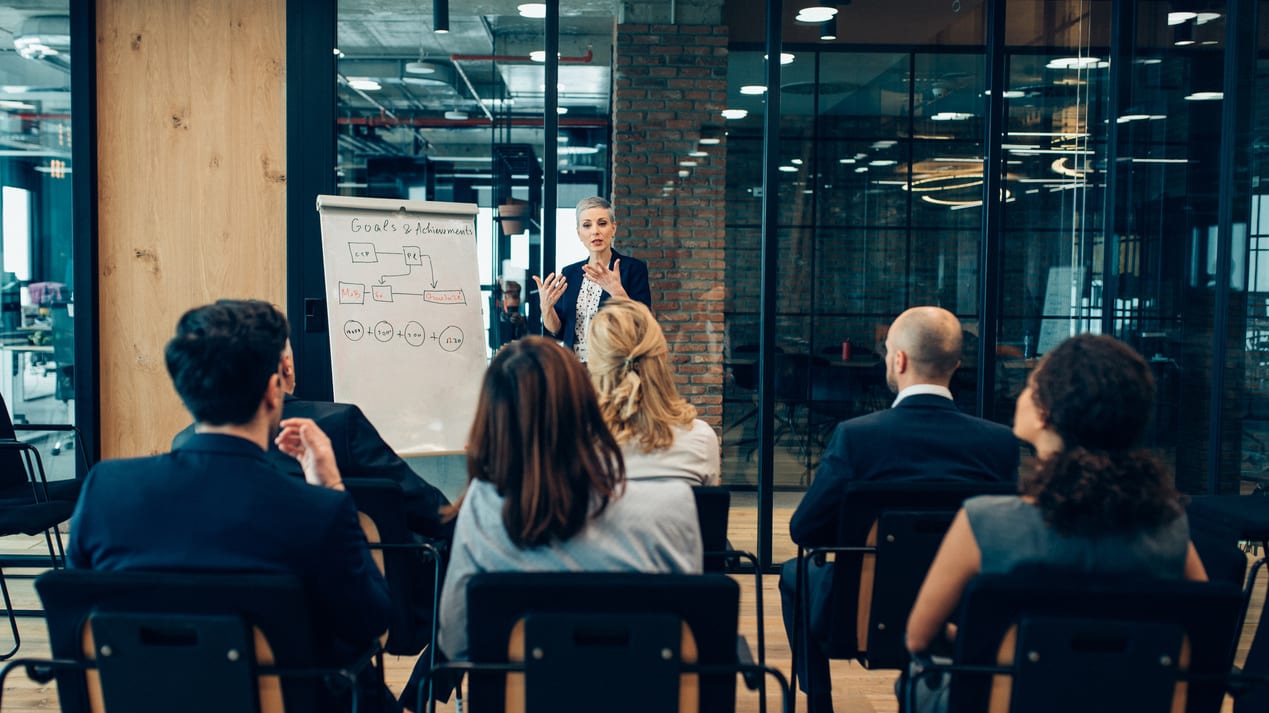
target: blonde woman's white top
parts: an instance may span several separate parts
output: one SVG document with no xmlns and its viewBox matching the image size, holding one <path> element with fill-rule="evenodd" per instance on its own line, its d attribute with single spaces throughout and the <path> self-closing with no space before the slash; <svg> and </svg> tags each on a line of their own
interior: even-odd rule
<svg viewBox="0 0 1269 713">
<path fill-rule="evenodd" d="M 696 419 L 687 427 L 673 426 L 674 442 L 667 448 L 650 452 L 643 450 L 636 436 L 623 445 L 622 451 L 626 466 L 627 480 L 683 480 L 692 485 L 719 485 L 721 470 L 719 440 L 712 427 L 700 419 Z"/>
</svg>

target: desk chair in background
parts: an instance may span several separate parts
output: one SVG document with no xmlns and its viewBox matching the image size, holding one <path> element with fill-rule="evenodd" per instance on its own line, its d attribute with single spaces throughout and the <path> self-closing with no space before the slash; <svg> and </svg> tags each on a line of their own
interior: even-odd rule
<svg viewBox="0 0 1269 713">
<path fill-rule="evenodd" d="M 315 623 L 311 620 L 302 586 L 294 576 L 275 574 L 198 574 L 66 570 L 47 573 L 36 580 L 36 588 L 48 613 L 49 643 L 54 660 L 19 659 L 9 663 L 0 679 L 21 665 L 34 680 L 57 679 L 59 704 L 63 713 L 138 712 L 181 710 L 190 713 L 220 713 L 224 711 L 315 711 L 330 695 L 322 682 L 343 686 L 342 692 L 357 697 L 356 674 L 367 667 L 378 647 L 370 647 L 353 667 L 320 667 L 313 657 Z"/>
<path fill-rule="evenodd" d="M 853 659 L 870 670 L 905 669 L 910 661 L 903 633 L 916 596 L 947 530 L 965 499 L 978 495 L 1017 493 L 1013 483 L 917 480 L 913 481 L 866 481 L 849 484 L 838 517 L 838 535 L 834 545 L 799 548 L 794 613 L 795 628 L 791 643 L 795 684 L 800 659 L 810 654 L 811 635 L 819 632 L 824 653 L 831 659 Z M 824 558 L 834 555 L 830 595 L 826 610 L 827 631 L 811 632 L 810 592 L 807 561 Z"/>
<path fill-rule="evenodd" d="M 737 663 L 735 643 L 738 629 L 739 586 L 725 574 L 685 575 L 626 573 L 487 573 L 474 576 L 467 587 L 470 660 L 441 664 L 432 672 L 460 671 L 469 674 L 468 709 L 471 713 L 502 711 L 577 713 L 605 710 L 610 713 L 687 712 L 720 713 L 734 711 L 737 673 L 773 676 L 780 684 L 785 711 L 790 699 L 788 684 L 778 670 Z"/>
<path fill-rule="evenodd" d="M 1242 592 L 1229 583 L 1141 580 L 1118 582 L 1080 578 L 1030 569 L 1007 575 L 981 575 L 970 582 L 961 602 L 953 665 L 944 666 L 921 660 L 921 674 L 903 682 L 901 710 L 911 710 L 916 689 L 942 672 L 952 673 L 948 700 L 951 713 L 1010 711 L 1033 713 L 1120 713 L 1125 710 L 1140 713 L 1214 713 L 1220 710 L 1229 676 Z"/>
<path fill-rule="evenodd" d="M 54 393 L 55 398 L 67 406 L 68 415 L 67 420 L 71 420 L 70 403 L 75 397 L 74 380 L 74 325 L 69 305 L 65 303 L 53 304 L 50 310 L 51 338 L 53 349 L 55 388 Z M 54 443 L 50 451 L 55 457 L 65 448 L 74 444 L 74 431 L 67 433 Z"/>
</svg>

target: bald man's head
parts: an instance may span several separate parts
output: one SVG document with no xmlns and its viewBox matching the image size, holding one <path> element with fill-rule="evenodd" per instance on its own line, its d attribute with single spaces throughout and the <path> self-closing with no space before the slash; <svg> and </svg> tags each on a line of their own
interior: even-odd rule
<svg viewBox="0 0 1269 713">
<path fill-rule="evenodd" d="M 960 363 L 962 350 L 962 327 L 955 315 L 945 309 L 929 306 L 921 306 L 904 311 L 892 324 L 887 337 L 887 348 L 889 352 L 903 352 L 906 356 L 907 368 L 911 373 L 912 383 L 929 383 L 947 386 Z M 895 368 L 890 363 L 888 372 Z"/>
</svg>

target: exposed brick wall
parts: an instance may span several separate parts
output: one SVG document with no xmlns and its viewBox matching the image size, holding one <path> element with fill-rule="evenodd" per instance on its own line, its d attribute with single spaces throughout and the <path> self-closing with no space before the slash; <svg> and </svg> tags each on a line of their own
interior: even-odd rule
<svg viewBox="0 0 1269 713">
<path fill-rule="evenodd" d="M 620 226 L 618 246 L 648 263 L 654 311 L 666 333 L 681 394 L 698 408 L 701 417 L 717 429 L 721 427 L 724 337 L 726 181 L 726 143 L 701 147 L 708 156 L 690 157 L 705 130 L 722 138 L 720 112 L 726 105 L 728 27 L 719 25 L 619 24 L 615 48 L 613 180 L 612 197 Z M 695 161 L 697 166 L 681 166 L 682 161 Z"/>
</svg>

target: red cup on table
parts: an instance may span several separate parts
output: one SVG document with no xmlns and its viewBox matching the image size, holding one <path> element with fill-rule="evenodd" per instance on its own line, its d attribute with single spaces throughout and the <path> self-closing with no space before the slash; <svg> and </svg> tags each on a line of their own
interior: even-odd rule
<svg viewBox="0 0 1269 713">
<path fill-rule="evenodd" d="M 849 361 L 851 358 L 851 344 L 850 340 L 846 340 L 842 342 L 841 348 L 842 360 L 845 361 Z"/>
</svg>

